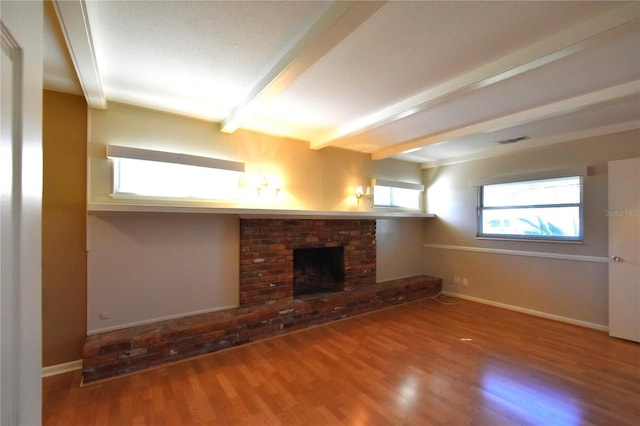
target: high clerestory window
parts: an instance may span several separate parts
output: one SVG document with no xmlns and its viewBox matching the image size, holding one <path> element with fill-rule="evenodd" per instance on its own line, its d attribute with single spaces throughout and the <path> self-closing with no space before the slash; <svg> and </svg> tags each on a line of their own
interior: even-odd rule
<svg viewBox="0 0 640 426">
<path fill-rule="evenodd" d="M 553 241 L 583 241 L 583 229 L 582 218 L 583 214 L 582 175 L 495 183 L 478 184 L 478 238 L 493 238 L 538 240 Z"/>
<path fill-rule="evenodd" d="M 113 196 L 121 198 L 143 198 L 166 199 L 227 201 L 239 199 L 239 180 L 245 164 L 236 162 L 205 157 L 117 146 L 107 146 L 107 157 L 113 159 Z"/>
<path fill-rule="evenodd" d="M 391 207 L 418 210 L 421 208 L 421 201 L 424 188 L 422 184 L 394 181 L 379 179 L 372 179 L 373 193 L 373 205 L 377 207 Z"/>
</svg>

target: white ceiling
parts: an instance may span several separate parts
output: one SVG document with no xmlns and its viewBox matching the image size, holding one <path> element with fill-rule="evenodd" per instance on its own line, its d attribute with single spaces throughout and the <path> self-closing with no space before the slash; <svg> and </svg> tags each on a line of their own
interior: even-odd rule
<svg viewBox="0 0 640 426">
<path fill-rule="evenodd" d="M 45 88 L 84 95 L 92 108 L 107 108 L 111 100 L 219 122 L 222 131 L 231 132 L 240 128 L 306 140 L 314 150 L 334 146 L 372 154 L 373 159 L 395 157 L 429 166 L 479 158 L 554 143 L 640 128 L 640 2 L 522 2 L 448 1 L 444 2 L 216 1 L 54 1 L 45 6 Z M 528 135 L 524 142 L 502 146 L 496 141 Z"/>
</svg>

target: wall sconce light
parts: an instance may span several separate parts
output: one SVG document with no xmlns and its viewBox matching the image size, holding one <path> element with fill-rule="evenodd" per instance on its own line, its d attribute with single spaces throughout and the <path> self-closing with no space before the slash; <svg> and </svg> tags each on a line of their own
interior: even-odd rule
<svg viewBox="0 0 640 426">
<path fill-rule="evenodd" d="M 355 192 L 355 197 L 356 195 L 358 206 L 360 202 L 360 199 L 364 197 L 366 199 L 371 199 L 370 187 L 366 187 L 366 189 L 365 189 L 361 186 L 357 186 Z"/>
<path fill-rule="evenodd" d="M 282 179 L 278 176 L 262 176 L 258 179 L 258 183 L 256 188 L 258 195 L 261 199 L 271 200 L 277 198 L 282 186 Z"/>
</svg>

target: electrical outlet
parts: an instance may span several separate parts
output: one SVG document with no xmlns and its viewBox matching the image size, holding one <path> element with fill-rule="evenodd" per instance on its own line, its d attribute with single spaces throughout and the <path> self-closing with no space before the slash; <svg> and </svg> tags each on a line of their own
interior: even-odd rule
<svg viewBox="0 0 640 426">
<path fill-rule="evenodd" d="M 105 320 L 110 319 L 110 313 L 108 312 L 102 312 L 99 316 L 101 320 Z"/>
<path fill-rule="evenodd" d="M 460 277 L 457 276 L 453 278 L 453 284 L 455 285 L 459 285 L 460 283 Z"/>
<path fill-rule="evenodd" d="M 463 278 L 462 282 L 463 286 L 467 287 L 469 284 L 469 282 L 467 278 Z"/>
</svg>

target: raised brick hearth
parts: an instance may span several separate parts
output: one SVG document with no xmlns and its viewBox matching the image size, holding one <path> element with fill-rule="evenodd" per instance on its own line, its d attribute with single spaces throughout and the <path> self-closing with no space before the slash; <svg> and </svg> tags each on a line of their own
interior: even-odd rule
<svg viewBox="0 0 640 426">
<path fill-rule="evenodd" d="M 92 335 L 87 338 L 83 353 L 83 381 L 87 383 L 137 371 L 247 343 L 315 325 L 434 295 L 441 289 L 441 279 L 427 276 L 420 276 L 379 283 L 375 282 L 376 271 L 375 220 L 302 220 L 242 219 L 240 233 L 240 308 L 192 316 Z M 293 249 L 320 247 L 344 247 L 344 291 L 339 291 L 293 297 Z"/>
</svg>

